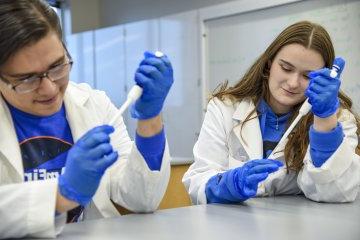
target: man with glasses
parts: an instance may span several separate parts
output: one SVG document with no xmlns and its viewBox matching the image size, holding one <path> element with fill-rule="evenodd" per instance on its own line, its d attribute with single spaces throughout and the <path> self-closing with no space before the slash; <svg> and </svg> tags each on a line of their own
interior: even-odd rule
<svg viewBox="0 0 360 240">
<path fill-rule="evenodd" d="M 138 119 L 135 143 L 131 141 L 123 121 L 120 117 L 112 126 L 106 125 L 118 111 L 103 92 L 91 89 L 87 84 L 76 84 L 69 81 L 69 75 L 73 61 L 61 40 L 62 36 L 59 21 L 56 14 L 46 2 L 41 0 L 2 0 L 0 6 L 0 195 L 0 216 L 3 221 L 0 225 L 0 238 L 19 237 L 55 237 L 61 230 L 65 222 L 72 222 L 101 217 L 111 217 L 119 215 L 112 201 L 134 212 L 151 212 L 157 208 L 167 187 L 170 171 L 169 155 L 160 114 L 164 101 L 173 81 L 172 67 L 167 57 L 156 57 L 150 53 L 146 54 L 135 74 L 135 82 L 143 88 L 143 94 L 131 108 L 132 116 Z"/>
<path fill-rule="evenodd" d="M 68 82 L 68 76 L 70 72 L 73 62 L 69 54 L 66 49 L 66 61 L 63 59 L 61 60 L 62 64 L 56 64 L 47 71 L 41 74 L 34 75 L 30 76 L 26 75 L 24 77 L 20 76 L 14 76 L 4 77 L 7 75 L 1 75 L 0 79 L 6 83 L 8 87 L 12 89 L 16 92 L 21 94 L 22 93 L 26 93 L 31 92 L 39 88 L 40 85 L 43 78 L 47 78 L 53 82 L 57 81 L 57 83 L 64 82 Z"/>
</svg>

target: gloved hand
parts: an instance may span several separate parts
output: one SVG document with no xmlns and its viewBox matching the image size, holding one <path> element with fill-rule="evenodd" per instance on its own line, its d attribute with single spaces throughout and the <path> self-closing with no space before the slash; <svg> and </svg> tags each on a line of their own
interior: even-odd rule
<svg viewBox="0 0 360 240">
<path fill-rule="evenodd" d="M 118 157 L 118 153 L 113 151 L 110 141 L 109 133 L 110 135 L 114 130 L 113 126 L 104 125 L 92 129 L 89 131 L 76 142 L 69 151 L 67 156 L 64 174 L 60 175 L 59 180 L 59 188 L 60 192 L 63 196 L 84 206 L 90 202 L 98 187 L 101 179 L 106 169 L 116 161 Z"/>
<path fill-rule="evenodd" d="M 313 71 L 309 73 L 310 82 L 308 87 L 305 92 L 305 95 L 309 98 L 309 102 L 312 106 L 312 112 L 317 116 L 321 118 L 325 118 L 330 116 L 335 113 L 339 106 L 338 94 L 340 86 L 340 76 L 346 62 L 341 58 L 337 58 L 334 60 L 334 64 L 338 65 L 340 68 L 338 72 L 337 77 L 334 78 L 330 77 L 330 72 L 331 70 L 327 68 L 323 68 L 319 70 Z"/>
<path fill-rule="evenodd" d="M 229 170 L 221 174 L 216 175 L 209 179 L 205 191 L 207 198 L 208 203 L 232 203 L 237 202 L 244 201 L 256 195 L 259 183 L 267 178 L 269 174 L 278 170 L 284 164 L 281 162 L 276 160 L 266 159 L 258 159 L 256 160 L 252 160 L 247 162 L 241 167 Z"/>
<path fill-rule="evenodd" d="M 160 112 L 163 106 L 163 104 L 173 82 L 173 70 L 170 62 L 166 56 L 160 57 L 156 57 L 153 53 L 145 52 L 144 54 L 145 58 L 140 64 L 135 74 L 135 80 L 136 84 L 143 88 L 143 92 L 140 98 L 132 105 L 131 112 L 131 117 L 139 119 L 148 119 L 157 116 Z"/>
</svg>

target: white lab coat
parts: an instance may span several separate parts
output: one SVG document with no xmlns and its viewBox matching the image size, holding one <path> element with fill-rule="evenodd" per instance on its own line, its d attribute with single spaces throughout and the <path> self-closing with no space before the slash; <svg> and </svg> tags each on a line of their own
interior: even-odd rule
<svg viewBox="0 0 360 240">
<path fill-rule="evenodd" d="M 216 98 L 209 102 L 200 134 L 193 150 L 195 160 L 183 177 L 183 182 L 189 193 L 193 204 L 203 204 L 207 203 L 205 192 L 205 187 L 210 177 L 230 169 L 242 166 L 246 161 L 263 158 L 263 142 L 258 117 L 253 114 L 253 119 L 245 123 L 241 131 L 242 124 L 247 116 L 255 107 L 253 101 L 245 100 L 239 103 L 233 104 L 228 99 L 224 102 Z M 354 153 L 358 142 L 358 137 L 356 133 L 356 125 L 354 117 L 349 111 L 343 110 L 338 120 L 342 124 L 344 136 L 342 143 L 327 161 L 319 169 L 313 166 L 308 147 L 304 160 L 304 166 L 298 174 L 292 171 L 288 175 L 284 167 L 273 173 L 259 185 L 257 196 L 264 196 L 284 194 L 297 194 L 303 192 L 307 198 L 317 201 L 332 202 L 346 202 L 354 200 L 359 190 L 360 178 L 360 157 Z M 284 162 L 283 150 L 285 145 L 285 141 L 279 148 L 280 152 L 273 157 Z"/>
<path fill-rule="evenodd" d="M 29 236 L 34 237 L 55 237 L 61 230 L 65 223 L 65 213 L 55 219 L 55 208 L 57 185 L 57 179 L 28 182 L 24 183 L 24 172 L 19 145 L 9 110 L 4 100 L 0 97 L 0 217 L 1 221 L 0 228 L 0 238 Z M 113 148 L 119 152 L 119 160 L 107 170 L 102 179 L 99 187 L 91 203 L 84 211 L 84 220 L 94 218 L 120 216 L 110 199 L 128 209 L 137 212 L 151 212 L 157 208 L 165 192 L 170 174 L 170 158 L 167 143 L 165 148 L 160 171 L 151 171 L 136 146 L 130 139 L 122 118 L 119 118 L 114 126 L 117 130 L 111 135 Z M 67 117 L 74 141 L 78 140 L 84 133 L 96 126 L 108 123 L 117 110 L 103 91 L 92 90 L 87 84 L 76 84 L 70 82 L 64 97 Z"/>
</svg>

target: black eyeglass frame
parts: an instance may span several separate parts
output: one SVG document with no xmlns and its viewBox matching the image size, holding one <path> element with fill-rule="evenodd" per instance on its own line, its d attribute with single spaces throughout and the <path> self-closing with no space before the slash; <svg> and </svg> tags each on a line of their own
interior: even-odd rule
<svg viewBox="0 0 360 240">
<path fill-rule="evenodd" d="M 59 78 L 55 80 L 48 76 L 52 71 L 57 70 L 61 67 L 63 67 L 67 65 L 70 65 L 69 72 L 67 73 L 69 76 L 71 69 L 74 62 L 64 43 L 62 44 L 65 50 L 68 61 L 62 64 L 49 69 L 48 70 L 44 72 L 30 77 L 20 81 L 20 82 L 14 85 L 0 73 L 0 78 L 7 86 L 8 87 L 16 92 L 21 94 L 30 92 L 35 91 L 38 87 L 33 89 L 22 91 L 17 90 L 17 87 L 25 83 L 37 81 L 40 79 L 40 83 L 41 82 L 43 78 L 47 78 L 53 82 L 55 82 L 63 78 Z"/>
</svg>

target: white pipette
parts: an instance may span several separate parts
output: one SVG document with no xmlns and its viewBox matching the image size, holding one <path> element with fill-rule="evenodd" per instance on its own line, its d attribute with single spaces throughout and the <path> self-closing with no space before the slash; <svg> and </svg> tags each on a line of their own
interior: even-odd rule
<svg viewBox="0 0 360 240">
<path fill-rule="evenodd" d="M 109 125 L 113 125 L 117 119 L 121 116 L 126 109 L 142 95 L 143 90 L 140 86 L 136 85 L 134 85 L 130 90 L 127 96 L 127 98 L 126 100 L 119 109 L 119 110 L 108 123 Z M 163 52 L 157 51 L 153 54 L 157 57 L 160 58 L 164 56 Z"/>
<path fill-rule="evenodd" d="M 282 142 L 286 140 L 288 136 L 292 131 L 303 116 L 305 116 L 310 110 L 312 106 L 311 105 L 308 101 L 308 99 L 307 98 L 299 110 L 299 114 L 298 115 L 286 131 L 282 137 L 277 145 L 268 157 L 268 159 L 272 159 L 274 156 L 274 155 L 278 149 L 277 149 L 281 144 Z M 338 72 L 340 69 L 339 65 L 333 64 L 330 74 L 330 77 L 335 78 L 337 77 Z"/>
<path fill-rule="evenodd" d="M 138 99 L 141 95 L 143 91 L 143 90 L 140 86 L 136 85 L 134 85 L 129 92 L 126 100 L 119 109 L 119 110 L 108 123 L 109 125 L 113 125 L 115 122 L 123 113 L 127 108 L 129 106 Z"/>
</svg>

